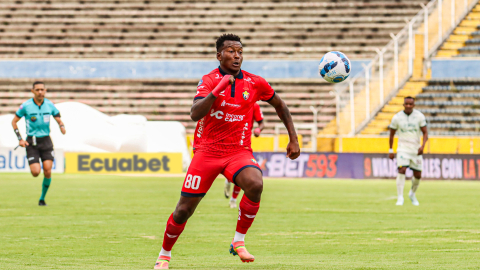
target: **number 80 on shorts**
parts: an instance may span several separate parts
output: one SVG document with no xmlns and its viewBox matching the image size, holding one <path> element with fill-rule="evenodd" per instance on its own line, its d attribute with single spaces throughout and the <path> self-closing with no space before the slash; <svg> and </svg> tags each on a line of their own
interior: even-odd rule
<svg viewBox="0 0 480 270">
<path fill-rule="evenodd" d="M 196 175 L 194 176 L 193 176 L 190 174 L 189 173 L 186 177 L 184 185 L 184 187 L 188 189 L 190 188 L 194 190 L 198 190 L 199 186 L 200 188 L 201 177 Z"/>
</svg>

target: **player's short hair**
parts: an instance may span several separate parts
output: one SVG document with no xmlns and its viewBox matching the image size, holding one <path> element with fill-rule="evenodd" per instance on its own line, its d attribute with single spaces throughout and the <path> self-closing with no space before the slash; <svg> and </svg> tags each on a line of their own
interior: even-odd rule
<svg viewBox="0 0 480 270">
<path fill-rule="evenodd" d="M 415 101 L 415 98 L 411 96 L 408 96 L 404 98 L 404 100 L 409 99 L 413 99 L 411 100 Z"/>
<path fill-rule="evenodd" d="M 221 52 L 219 51 L 223 48 L 224 42 L 225 41 L 229 40 L 230 41 L 237 41 L 241 43 L 242 43 L 240 37 L 234 34 L 223 34 L 217 39 L 216 44 L 216 48 L 217 52 Z"/>
<path fill-rule="evenodd" d="M 32 89 L 35 88 L 36 85 L 40 84 L 44 84 L 45 86 L 45 83 L 41 81 L 35 81 L 32 86 Z"/>
</svg>

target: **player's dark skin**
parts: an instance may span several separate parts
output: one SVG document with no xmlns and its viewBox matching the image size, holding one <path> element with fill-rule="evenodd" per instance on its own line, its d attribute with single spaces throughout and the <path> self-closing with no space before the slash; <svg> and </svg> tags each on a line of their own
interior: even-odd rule
<svg viewBox="0 0 480 270">
<path fill-rule="evenodd" d="M 415 106 L 415 100 L 410 98 L 406 98 L 403 105 L 405 114 L 409 115 L 412 113 Z M 422 145 L 418 150 L 418 155 L 422 155 L 424 150 L 425 145 L 428 139 L 428 133 L 426 125 L 425 127 L 420 128 L 423 134 L 423 141 Z M 397 130 L 391 129 L 390 128 L 389 144 L 391 149 L 393 146 L 394 138 L 396 131 Z M 400 167 L 402 168 L 398 168 L 398 173 L 402 174 L 406 174 L 407 167 Z M 413 171 L 414 175 L 416 179 L 421 179 L 421 171 Z M 389 158 L 393 160 L 395 156 L 394 155 L 393 153 L 389 153 Z"/>
<path fill-rule="evenodd" d="M 227 73 L 231 75 L 230 80 L 230 84 L 234 83 L 234 78 L 239 74 L 243 60 L 243 48 L 241 43 L 237 41 L 227 41 L 224 42 L 223 47 L 217 53 L 217 58 L 220 63 L 220 67 Z M 263 186 L 263 181 L 262 174 L 257 168 L 248 167 L 241 171 L 235 179 L 236 184 L 241 187 L 248 199 L 254 202 L 260 202 Z M 293 160 L 297 158 L 300 154 L 300 149 L 292 118 L 288 108 L 283 100 L 276 94 L 273 99 L 268 102 L 274 107 L 279 117 L 285 125 L 289 135 L 290 141 L 287 147 L 287 157 Z M 173 218 L 175 222 L 182 224 L 187 221 L 194 212 L 196 208 L 202 199 L 202 197 L 189 197 L 181 196 L 179 201 L 173 214 Z M 194 101 L 191 110 L 191 120 L 198 121 L 206 115 L 217 98 L 210 93 L 207 97 Z"/>
</svg>

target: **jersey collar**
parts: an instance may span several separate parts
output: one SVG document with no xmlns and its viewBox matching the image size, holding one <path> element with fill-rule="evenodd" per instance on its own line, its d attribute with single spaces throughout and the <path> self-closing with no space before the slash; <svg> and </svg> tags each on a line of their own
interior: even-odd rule
<svg viewBox="0 0 480 270">
<path fill-rule="evenodd" d="M 45 97 L 44 99 L 40 105 L 37 105 L 33 97 L 32 100 L 32 101 L 35 105 L 39 107 L 40 110 L 41 108 L 41 107 L 45 102 Z"/>
<path fill-rule="evenodd" d="M 241 69 L 240 70 L 239 74 L 234 78 L 238 79 L 243 79 L 243 73 Z M 218 68 L 220 73 L 221 73 L 222 77 L 223 76 L 227 75 L 227 73 L 221 69 L 220 65 Z"/>
</svg>

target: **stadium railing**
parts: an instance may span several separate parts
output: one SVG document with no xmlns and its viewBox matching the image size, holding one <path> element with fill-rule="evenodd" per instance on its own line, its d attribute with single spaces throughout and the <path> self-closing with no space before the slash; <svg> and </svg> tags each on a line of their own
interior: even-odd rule
<svg viewBox="0 0 480 270">
<path fill-rule="evenodd" d="M 398 91 L 412 76 L 414 72 L 414 59 L 420 54 L 416 51 L 415 40 L 415 35 L 423 35 L 423 70 L 419 72 L 425 75 L 432 56 L 457 25 L 470 11 L 478 1 L 474 0 L 433 0 L 426 5 L 422 5 L 422 9 L 412 18 L 406 21 L 406 26 L 396 35 L 390 33 L 392 39 L 383 49 L 376 49 L 377 55 L 368 65 L 364 65 L 363 70 L 343 84 L 337 85 L 334 93 L 336 97 L 336 134 L 340 136 L 356 136 L 370 120 Z"/>
</svg>

